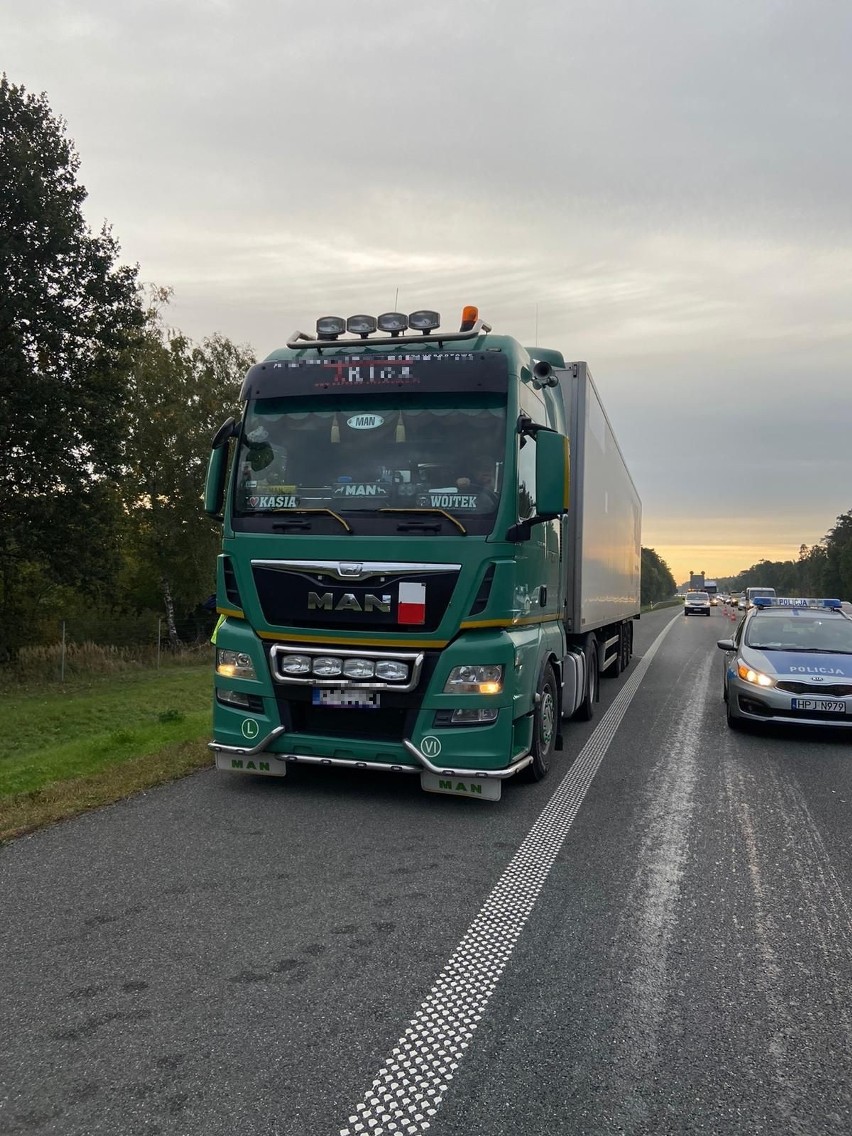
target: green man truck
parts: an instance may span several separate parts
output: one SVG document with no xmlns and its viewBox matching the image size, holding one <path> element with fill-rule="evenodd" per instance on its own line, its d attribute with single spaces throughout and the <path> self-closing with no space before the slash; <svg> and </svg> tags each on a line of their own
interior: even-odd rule
<svg viewBox="0 0 852 1136">
<path fill-rule="evenodd" d="M 417 774 L 425 791 L 498 800 L 504 780 L 519 773 L 538 781 L 548 773 L 569 719 L 593 717 L 601 674 L 618 675 L 630 662 L 640 594 L 640 502 L 586 364 L 493 332 L 474 308 L 465 308 L 459 330 L 443 330 L 437 312 L 320 318 L 315 335 L 299 332 L 247 372 L 241 391 L 242 417 L 226 421 L 213 439 L 204 508 L 224 525 L 218 561 L 214 723 L 211 747 L 220 770 L 283 777 L 293 763 Z"/>
</svg>

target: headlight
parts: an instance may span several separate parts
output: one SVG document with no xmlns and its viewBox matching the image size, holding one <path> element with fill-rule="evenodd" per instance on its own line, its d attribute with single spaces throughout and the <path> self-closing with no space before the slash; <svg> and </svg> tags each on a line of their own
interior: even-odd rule
<svg viewBox="0 0 852 1136">
<path fill-rule="evenodd" d="M 256 679 L 256 673 L 251 656 L 243 652 L 237 652 L 229 650 L 217 649 L 216 673 L 225 677 L 252 679 Z"/>
<path fill-rule="evenodd" d="M 762 687 L 770 687 L 775 685 L 775 679 L 763 673 L 758 671 L 744 663 L 743 659 L 737 659 L 737 674 L 743 680 Z"/>
<path fill-rule="evenodd" d="M 313 661 L 313 673 L 318 676 L 328 677 L 341 675 L 343 667 L 341 658 L 318 656 Z"/>
<path fill-rule="evenodd" d="M 452 669 L 444 687 L 444 693 L 499 694 L 503 688 L 503 665 L 482 665 L 459 666 Z"/>
<path fill-rule="evenodd" d="M 343 669 L 343 673 L 348 677 L 358 679 L 364 679 L 374 677 L 374 662 L 366 659 L 352 658 L 344 660 Z"/>
<path fill-rule="evenodd" d="M 282 674 L 291 675 L 298 675 L 310 673 L 312 660 L 309 656 L 293 654 L 282 657 L 278 664 L 279 669 Z"/>
<path fill-rule="evenodd" d="M 408 666 L 404 663 L 392 660 L 381 660 L 376 663 L 375 672 L 377 678 L 387 681 L 403 681 L 408 679 L 409 675 L 409 671 Z"/>
</svg>

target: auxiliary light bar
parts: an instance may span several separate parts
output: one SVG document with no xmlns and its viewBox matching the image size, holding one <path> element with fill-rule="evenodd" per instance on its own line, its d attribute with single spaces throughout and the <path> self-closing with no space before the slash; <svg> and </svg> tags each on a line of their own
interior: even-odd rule
<svg viewBox="0 0 852 1136">
<path fill-rule="evenodd" d="M 398 345 L 421 342 L 425 339 L 440 342 L 474 338 L 491 331 L 491 327 L 479 318 L 478 307 L 467 305 L 463 310 L 460 329 L 456 332 L 440 332 L 440 313 L 425 308 L 408 314 L 397 312 L 387 312 L 377 317 L 361 314 L 351 316 L 346 319 L 336 316 L 323 316 L 316 320 L 316 339 L 298 330 L 287 341 L 288 347 L 295 348 L 341 346 L 350 340 L 338 341 L 345 332 L 366 341 L 377 330 L 386 334 L 370 341 L 376 344 Z M 418 334 L 403 334 L 408 330 Z"/>
</svg>

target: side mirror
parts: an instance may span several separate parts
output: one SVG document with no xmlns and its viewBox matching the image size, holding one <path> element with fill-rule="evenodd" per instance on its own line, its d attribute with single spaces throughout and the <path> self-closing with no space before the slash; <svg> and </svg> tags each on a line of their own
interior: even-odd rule
<svg viewBox="0 0 852 1136">
<path fill-rule="evenodd" d="M 721 639 L 717 641 L 717 647 L 726 651 L 733 651 L 737 649 L 733 639 Z"/>
<path fill-rule="evenodd" d="M 535 431 L 536 459 L 536 515 L 510 526 L 505 539 L 515 543 L 529 540 L 533 526 L 563 515 L 568 511 L 570 494 L 570 467 L 569 442 L 567 437 L 549 429 L 539 428 Z"/>
<path fill-rule="evenodd" d="M 216 450 L 223 446 L 233 437 L 237 435 L 238 431 L 238 425 L 233 417 L 229 417 L 217 431 L 213 438 L 211 443 L 212 449 Z"/>
<path fill-rule="evenodd" d="M 221 445 L 212 450 L 209 460 L 204 493 L 204 511 L 216 519 L 222 519 L 222 514 L 224 499 L 225 480 L 229 453 L 227 446 Z"/>
<path fill-rule="evenodd" d="M 570 465 L 569 442 L 566 436 L 547 430 L 539 430 L 536 436 L 536 507 L 538 515 L 545 519 L 563 515 L 568 511 L 570 496 Z"/>
</svg>

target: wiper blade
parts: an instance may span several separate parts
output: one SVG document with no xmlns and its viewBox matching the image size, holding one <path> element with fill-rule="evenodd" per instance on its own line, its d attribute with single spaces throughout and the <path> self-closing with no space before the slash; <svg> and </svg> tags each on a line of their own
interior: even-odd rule
<svg viewBox="0 0 852 1136">
<path fill-rule="evenodd" d="M 442 508 L 416 507 L 404 508 L 384 507 L 379 510 L 380 513 L 417 514 L 439 515 L 444 517 L 457 527 L 463 535 L 467 535 L 467 530 L 457 518 Z"/>
<path fill-rule="evenodd" d="M 310 528 L 310 522 L 302 519 L 312 515 L 327 515 L 332 517 L 341 524 L 348 534 L 354 531 L 344 518 L 332 510 L 325 508 L 318 508 L 314 509 L 290 509 L 270 510 L 264 511 L 276 515 L 285 513 L 294 519 L 277 521 L 273 524 L 273 528 L 285 528 L 289 527 Z"/>
</svg>

